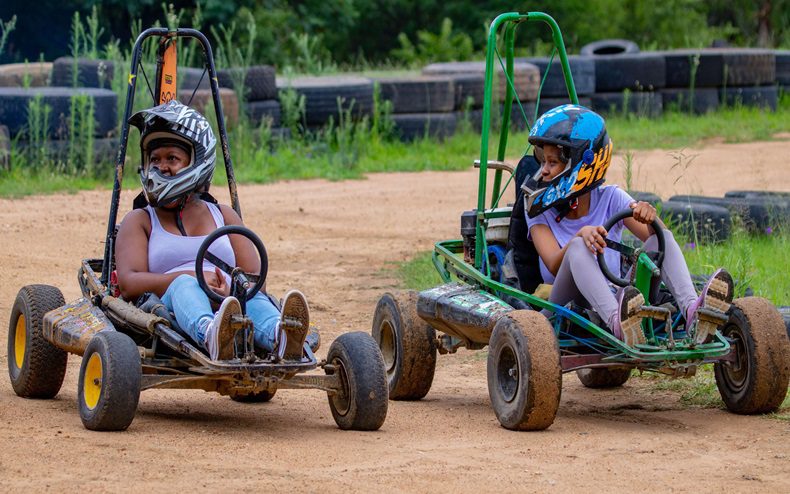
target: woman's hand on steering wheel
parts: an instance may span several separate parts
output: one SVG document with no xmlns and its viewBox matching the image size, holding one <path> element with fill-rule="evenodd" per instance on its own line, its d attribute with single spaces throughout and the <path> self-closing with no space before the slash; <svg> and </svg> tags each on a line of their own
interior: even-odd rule
<svg viewBox="0 0 790 494">
<path fill-rule="evenodd" d="M 220 268 L 215 266 L 215 277 L 206 277 L 206 282 L 209 288 L 216 293 L 222 296 L 222 297 L 226 297 L 230 295 L 230 287 L 227 281 Z"/>
<path fill-rule="evenodd" d="M 652 224 L 657 216 L 656 208 L 649 203 L 642 201 L 638 202 L 634 201 L 629 206 L 633 211 L 633 217 L 637 222 L 648 225 Z"/>
<path fill-rule="evenodd" d="M 605 238 L 608 232 L 603 226 L 596 226 L 588 225 L 581 228 L 576 235 L 582 238 L 587 248 L 594 254 L 603 253 L 607 245 Z"/>
</svg>

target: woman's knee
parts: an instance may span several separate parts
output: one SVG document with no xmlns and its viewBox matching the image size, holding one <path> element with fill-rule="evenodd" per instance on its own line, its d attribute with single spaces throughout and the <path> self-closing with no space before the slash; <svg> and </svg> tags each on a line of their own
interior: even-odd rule
<svg viewBox="0 0 790 494">
<path fill-rule="evenodd" d="M 656 234 L 654 234 L 649 237 L 645 243 L 645 248 L 650 249 L 654 249 L 658 247 L 658 238 Z M 665 244 L 676 243 L 676 241 L 671 231 L 665 228 L 662 228 L 664 236 Z"/>
<path fill-rule="evenodd" d="M 566 251 L 566 255 L 572 252 L 589 252 L 586 246 L 582 237 L 574 237 L 569 241 L 567 250 Z"/>
</svg>

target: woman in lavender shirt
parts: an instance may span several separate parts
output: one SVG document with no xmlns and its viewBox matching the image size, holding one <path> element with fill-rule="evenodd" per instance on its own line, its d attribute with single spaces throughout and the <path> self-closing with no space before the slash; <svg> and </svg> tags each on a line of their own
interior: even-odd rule
<svg viewBox="0 0 790 494">
<path fill-rule="evenodd" d="M 615 335 L 631 346 L 645 342 L 638 315 L 639 309 L 645 302 L 640 291 L 629 285 L 615 294 L 598 265 L 596 255 L 603 252 L 609 268 L 619 273 L 619 253 L 606 249 L 605 237 L 619 242 L 624 226 L 645 243 L 646 250 L 656 250 L 658 243 L 651 224 L 656 218 L 656 209 L 648 203 L 634 201 L 627 193 L 616 186 L 602 186 L 612 156 L 612 143 L 607 134 L 603 118 L 589 109 L 575 105 L 564 105 L 546 112 L 531 129 L 529 141 L 535 148 L 535 156 L 542 167 L 524 186 L 529 234 L 540 257 L 540 267 L 544 282 L 553 284 L 549 301 L 562 306 L 574 300 L 578 303 L 588 302 Z M 730 275 L 720 268 L 703 288 L 701 295 L 697 295 L 681 251 L 670 231 L 658 220 L 663 229 L 666 242 L 661 279 L 672 293 L 690 328 L 696 324 L 695 339 L 701 344 L 717 330 L 713 324 L 697 320 L 697 311 L 702 306 L 726 312 L 732 299 L 733 285 Z M 633 215 L 607 231 L 602 225 L 610 217 L 624 208 L 633 208 Z"/>
</svg>

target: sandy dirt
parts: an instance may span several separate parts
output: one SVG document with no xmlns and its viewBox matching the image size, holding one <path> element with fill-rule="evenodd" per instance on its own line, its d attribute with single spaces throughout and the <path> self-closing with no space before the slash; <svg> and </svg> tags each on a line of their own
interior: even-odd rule
<svg viewBox="0 0 790 494">
<path fill-rule="evenodd" d="M 5 376 L 0 381 L 0 491 L 70 491 L 219 490 L 256 487 L 300 492 L 441 491 L 445 492 L 624 491 L 790 492 L 790 423 L 770 418 L 737 416 L 720 409 L 688 408 L 674 391 L 656 391 L 645 379 L 632 379 L 621 390 L 599 391 L 584 389 L 573 374 L 565 375 L 561 406 L 552 428 L 540 433 L 518 433 L 501 429 L 490 406 L 485 377 L 485 352 L 459 351 L 456 355 L 440 356 L 432 391 L 420 402 L 390 402 L 387 420 L 377 433 L 343 432 L 336 428 L 323 393 L 282 389 L 270 403 L 251 405 L 232 402 L 229 398 L 201 391 L 150 390 L 142 393 L 137 416 L 127 432 L 97 433 L 84 430 L 77 411 L 76 394 L 80 358 L 71 356 L 63 389 L 54 400 L 40 401 L 17 398 Z M 295 286 L 306 292 L 324 341 L 318 357 L 325 356 L 332 339 L 349 330 L 369 331 L 375 305 L 381 293 L 397 288 L 391 262 L 405 260 L 440 240 L 458 237 L 460 212 L 476 205 L 476 171 L 373 174 L 364 180 L 337 182 L 319 180 L 239 187 L 246 224 L 261 235 L 270 253 L 269 289 L 277 295 Z M 68 302 L 80 296 L 75 277 L 81 258 L 102 256 L 110 191 L 91 192 L 0 201 L 0 320 L 7 321 L 16 292 L 24 284 L 43 283 L 61 287 Z M 680 162 L 667 151 L 636 152 L 632 163 L 635 186 L 667 197 L 676 193 L 722 194 L 727 190 L 748 188 L 790 191 L 790 172 L 781 162 L 790 144 L 786 141 L 733 145 L 713 143 L 698 149 L 686 149 Z M 608 181 L 623 184 L 623 159 L 616 156 Z M 129 208 L 133 192 L 126 192 L 121 202 Z M 0 341 L 6 341 L 7 328 L 0 325 Z M 7 366 L 6 352 L 0 352 L 0 366 Z"/>
</svg>

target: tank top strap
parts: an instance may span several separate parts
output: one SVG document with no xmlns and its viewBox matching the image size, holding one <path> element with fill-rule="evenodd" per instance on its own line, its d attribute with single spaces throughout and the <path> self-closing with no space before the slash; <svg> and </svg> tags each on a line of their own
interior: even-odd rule
<svg viewBox="0 0 790 494">
<path fill-rule="evenodd" d="M 162 230 L 163 228 L 160 223 L 156 212 L 152 206 L 148 205 L 145 208 L 149 215 L 151 223 L 151 228 L 152 234 L 155 229 L 158 230 Z"/>
<path fill-rule="evenodd" d="M 205 202 L 208 208 L 211 213 L 214 220 L 217 228 L 225 226 L 224 218 L 220 209 L 218 205 L 209 202 Z"/>
</svg>

